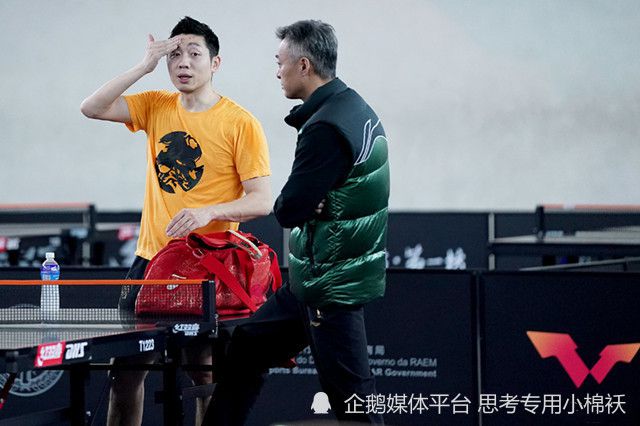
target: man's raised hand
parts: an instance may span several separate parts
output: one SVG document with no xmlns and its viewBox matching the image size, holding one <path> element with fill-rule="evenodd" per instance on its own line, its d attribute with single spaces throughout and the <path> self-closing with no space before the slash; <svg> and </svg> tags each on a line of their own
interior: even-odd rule
<svg viewBox="0 0 640 426">
<path fill-rule="evenodd" d="M 156 67 L 160 59 L 173 51 L 179 46 L 181 39 L 180 34 L 169 39 L 156 41 L 150 33 L 148 36 L 148 41 L 145 56 L 142 63 L 145 72 L 148 73 L 152 72 Z"/>
</svg>

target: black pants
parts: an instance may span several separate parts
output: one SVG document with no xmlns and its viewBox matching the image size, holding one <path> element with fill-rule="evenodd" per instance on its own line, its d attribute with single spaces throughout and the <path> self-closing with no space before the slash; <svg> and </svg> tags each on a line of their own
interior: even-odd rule
<svg viewBox="0 0 640 426">
<path fill-rule="evenodd" d="M 382 416 L 375 414 L 349 413 L 345 401 L 352 399 L 354 394 L 363 400 L 376 393 L 374 379 L 369 368 L 363 307 L 343 307 L 320 312 L 301 305 L 286 285 L 280 289 L 245 323 L 235 328 L 213 397 L 203 424 L 208 425 L 243 425 L 261 390 L 268 368 L 282 365 L 283 361 L 293 357 L 310 344 L 322 388 L 329 398 L 332 412 L 342 421 L 383 424 Z"/>
</svg>

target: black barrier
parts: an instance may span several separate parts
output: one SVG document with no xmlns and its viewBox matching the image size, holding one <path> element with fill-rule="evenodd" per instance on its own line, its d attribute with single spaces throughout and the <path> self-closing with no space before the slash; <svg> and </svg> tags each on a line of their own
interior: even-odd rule
<svg viewBox="0 0 640 426">
<path fill-rule="evenodd" d="M 482 394 L 486 404 L 481 408 L 483 425 L 632 425 L 640 425 L 640 393 L 637 386 L 640 373 L 640 357 L 636 354 L 640 346 L 640 311 L 637 304 L 640 299 L 640 273 L 554 273 L 496 272 L 481 275 L 480 287 L 481 303 L 481 360 Z"/>
<path fill-rule="evenodd" d="M 95 206 L 91 204 L 71 203 L 63 203 L 47 205 L 3 205 L 0 209 L 0 266 L 33 266 L 41 262 L 45 252 L 54 250 L 57 254 L 57 259 L 60 263 L 89 265 L 91 254 L 91 242 L 94 235 L 96 223 L 96 213 Z"/>
<path fill-rule="evenodd" d="M 60 290 L 60 298 L 64 301 L 63 305 L 70 308 L 83 306 L 100 307 L 116 307 L 121 288 L 117 286 L 82 286 L 78 287 L 64 286 Z M 118 268 L 96 267 L 87 268 L 77 267 L 68 267 L 62 266 L 60 272 L 60 279 L 124 279 L 128 270 L 127 268 Z M 0 300 L 0 309 L 21 304 L 40 305 L 40 288 L 36 286 L 30 286 L 19 293 L 9 294 L 3 294 Z M 14 279 L 19 280 L 38 280 L 40 276 L 39 268 L 10 268 L 0 268 L 0 280 Z"/>
<path fill-rule="evenodd" d="M 611 228 L 640 225 L 640 213 L 632 211 L 615 211 L 545 210 L 542 221 L 534 212 L 500 212 L 494 213 L 494 222 L 495 238 L 509 237 L 527 235 L 534 235 L 542 222 L 544 234 L 552 236 L 573 235 L 578 231 L 597 230 L 605 228 Z M 574 263 L 579 260 L 579 256 L 548 256 L 533 254 L 529 256 L 509 254 L 504 253 L 495 256 L 495 269 L 502 270 L 513 270 L 522 268 L 556 264 Z M 594 260 L 599 259 L 595 255 Z"/>
<path fill-rule="evenodd" d="M 135 252 L 139 230 L 140 212 L 113 212 L 111 213 L 99 213 L 98 218 L 99 222 L 93 244 L 92 257 L 92 264 L 96 265 L 121 266 L 130 266 L 135 256 Z M 283 230 L 278 223 L 273 214 L 240 224 L 240 230 L 251 233 L 274 249 L 281 265 L 283 261 Z"/>
<path fill-rule="evenodd" d="M 621 259 L 617 259 L 600 261 L 592 261 L 579 263 L 554 265 L 537 267 L 523 268 L 520 270 L 525 271 L 565 271 L 596 272 L 640 272 L 640 257 L 626 257 Z"/>
<path fill-rule="evenodd" d="M 56 252 L 56 257 L 61 265 L 78 265 L 84 262 L 97 266 L 118 267 L 129 267 L 133 261 L 139 232 L 140 212 L 132 211 L 95 213 L 91 205 L 89 226 L 81 222 L 84 212 L 67 211 L 50 213 L 26 212 L 0 212 L 0 266 L 38 266 L 44 259 L 44 253 L 48 251 Z M 283 265 L 284 252 L 283 241 L 283 231 L 273 214 L 240 224 L 240 229 L 253 234 L 273 248 Z M 19 226 L 21 234 L 15 238 L 8 232 L 13 232 L 13 226 Z M 76 228 L 71 226 L 79 222 Z M 44 225 L 37 228 L 35 224 Z M 91 246 L 84 246 L 85 242 Z"/>
<path fill-rule="evenodd" d="M 366 319 L 371 366 L 377 382 L 378 399 L 370 407 L 384 414 L 386 423 L 394 425 L 477 425 L 476 397 L 475 350 L 474 276 L 471 272 L 453 271 L 425 271 L 393 270 L 388 272 L 388 285 L 385 297 L 367 306 Z M 332 415 L 314 414 L 311 408 L 316 393 L 321 391 L 311 355 L 308 350 L 297 357 L 298 366 L 293 369 L 273 368 L 249 421 L 250 425 L 262 425 L 301 420 L 310 421 L 332 420 Z M 367 401 L 358 407 L 353 400 L 353 409 L 367 410 Z"/>
<path fill-rule="evenodd" d="M 130 267 L 135 257 L 135 253 L 139 231 L 139 226 L 141 218 L 141 211 L 110 211 L 108 212 L 98 212 L 96 230 L 92 243 L 91 260 L 91 265 L 105 265 L 111 267 Z"/>
<path fill-rule="evenodd" d="M 98 265 L 119 266 L 130 266 L 134 259 L 139 229 L 139 221 L 135 221 L 137 216 L 132 213 L 99 214 L 99 219 L 105 221 L 98 224 L 96 235 L 93 245 L 92 256 L 92 263 Z M 279 259 L 279 263 L 283 265 L 283 230 L 278 223 L 273 214 L 239 224 L 241 231 L 251 233 L 274 249 Z"/>
<path fill-rule="evenodd" d="M 569 210 L 564 211 L 558 210 L 545 210 L 544 215 L 544 232 L 572 234 L 578 231 L 593 230 L 616 227 L 640 225 L 640 212 L 619 212 L 613 211 L 601 212 Z M 534 230 L 538 227 L 536 213 L 532 212 L 494 212 L 495 222 L 495 238 L 523 235 L 534 235 Z"/>
<path fill-rule="evenodd" d="M 113 267 L 129 267 L 133 259 L 139 227 L 140 211 L 97 212 L 90 210 L 51 212 L 0 212 L 0 261 L 0 266 L 38 266 L 47 251 L 55 251 L 59 263 L 63 265 L 81 264 L 102 265 Z M 412 269 L 434 268 L 457 269 L 475 268 L 484 270 L 489 266 L 487 242 L 491 237 L 499 238 L 522 235 L 532 235 L 540 224 L 534 212 L 390 212 L 389 217 L 388 248 L 388 266 Z M 577 231 L 636 225 L 640 225 L 640 213 L 632 211 L 545 210 L 544 227 L 547 235 L 572 235 Z M 279 256 L 281 264 L 286 264 L 283 231 L 273 214 L 240 224 L 240 229 L 252 233 L 271 246 Z M 577 256 L 547 260 L 541 255 L 522 255 L 500 254 L 495 257 L 495 268 L 505 270 L 559 263 L 577 262 Z M 20 225 L 20 235 L 12 235 L 15 225 Z"/>
<path fill-rule="evenodd" d="M 389 224 L 387 246 L 388 256 L 387 261 L 389 267 L 416 269 L 432 268 L 441 269 L 460 269 L 475 268 L 486 269 L 488 254 L 486 247 L 488 239 L 488 213 L 441 212 L 425 213 L 394 213 L 389 214 Z"/>
<path fill-rule="evenodd" d="M 123 224 L 113 228 L 104 226 L 100 226 L 96 232 L 92 245 L 91 258 L 91 265 L 97 266 L 118 267 L 130 268 L 135 258 L 135 254 L 139 232 L 139 224 Z"/>
<path fill-rule="evenodd" d="M 640 425 L 640 393 L 637 384 L 640 373 L 640 309 L 640 273 L 558 272 L 485 272 L 430 270 L 388 270 L 387 296 L 367 306 L 366 312 L 372 370 L 376 376 L 379 394 L 370 405 L 384 411 L 388 425 L 477 425 L 480 412 L 483 425 Z M 321 390 L 310 353 L 304 352 L 298 356 L 297 370 L 273 369 L 250 419 L 249 425 L 283 424 L 293 421 L 323 421 L 334 417 L 313 414 L 311 407 L 315 394 Z M 68 382 L 59 378 L 41 377 L 42 371 L 20 377 L 32 395 L 12 396 L 0 412 L 0 418 L 27 412 L 33 407 L 52 408 L 63 404 L 68 396 Z M 161 378 L 153 372 L 147 380 L 144 425 L 162 424 L 161 409 L 153 400 Z M 123 268 L 62 268 L 63 277 L 71 279 L 119 278 L 127 271 Z M 88 405 L 93 410 L 106 382 L 106 374 L 92 372 Z M 31 279 L 37 277 L 37 269 L 0 268 L 0 279 Z M 185 401 L 187 425 L 193 420 L 193 401 Z M 104 424 L 105 408 L 103 404 L 95 424 Z"/>
<path fill-rule="evenodd" d="M 494 237 L 498 238 L 525 235 L 534 235 L 536 224 L 536 218 L 534 212 L 500 212 L 494 214 Z M 517 256 L 501 255 L 494 258 L 494 267 L 498 270 L 516 270 L 525 267 L 534 267 L 543 265 L 543 259 L 539 256 Z"/>
</svg>

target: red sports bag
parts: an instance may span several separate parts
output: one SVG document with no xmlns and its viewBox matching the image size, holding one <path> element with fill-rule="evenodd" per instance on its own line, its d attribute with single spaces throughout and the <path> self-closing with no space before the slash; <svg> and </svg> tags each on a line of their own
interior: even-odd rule
<svg viewBox="0 0 640 426">
<path fill-rule="evenodd" d="M 274 291 L 281 286 L 282 280 L 275 251 L 250 234 L 230 230 L 203 235 L 192 233 L 185 238 L 172 240 L 151 259 L 146 269 L 144 279 L 192 279 L 215 280 L 216 292 L 216 310 L 220 316 L 247 316 L 256 311 L 266 300 L 269 287 Z M 135 305 L 136 315 L 202 315 L 202 288 L 197 285 L 143 285 L 138 294 Z"/>
</svg>

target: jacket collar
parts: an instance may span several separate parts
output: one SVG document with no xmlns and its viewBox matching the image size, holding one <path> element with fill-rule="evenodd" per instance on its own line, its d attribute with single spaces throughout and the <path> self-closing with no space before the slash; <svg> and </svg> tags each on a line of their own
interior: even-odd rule
<svg viewBox="0 0 640 426">
<path fill-rule="evenodd" d="M 305 102 L 292 108 L 288 116 L 283 120 L 289 125 L 299 130 L 306 122 L 320 107 L 330 96 L 347 89 L 347 85 L 338 78 L 336 78 L 318 88 L 317 88 Z"/>
</svg>

